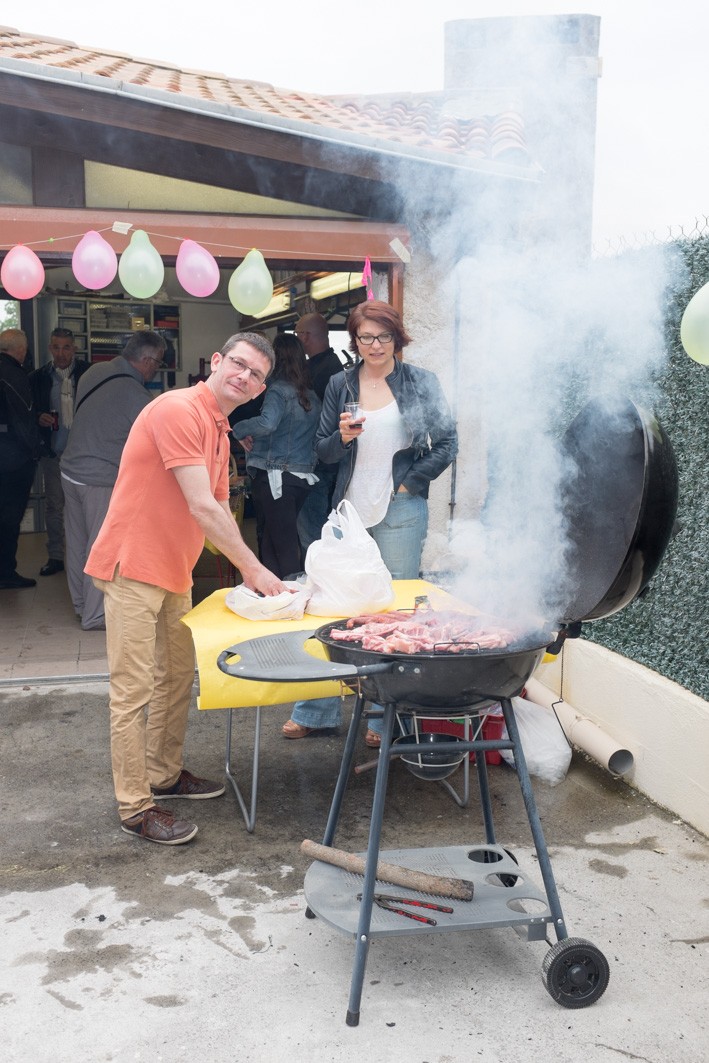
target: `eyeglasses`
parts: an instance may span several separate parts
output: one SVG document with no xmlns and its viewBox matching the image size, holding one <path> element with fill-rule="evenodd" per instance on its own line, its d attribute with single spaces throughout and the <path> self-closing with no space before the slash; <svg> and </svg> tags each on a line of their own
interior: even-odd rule
<svg viewBox="0 0 709 1063">
<path fill-rule="evenodd" d="M 248 365 L 240 359 L 232 355 L 225 355 L 225 357 L 238 372 L 240 374 L 248 373 L 251 378 L 253 378 L 256 383 L 260 385 L 264 384 L 266 378 L 264 374 Z"/>
<path fill-rule="evenodd" d="M 168 368 L 165 362 L 147 354 L 142 357 L 153 362 L 154 362 L 157 368 L 160 369 Z"/>
<path fill-rule="evenodd" d="M 383 346 L 393 341 L 394 337 L 392 333 L 383 333 L 376 336 L 368 335 L 358 335 L 357 340 L 363 345 L 368 346 L 372 345 L 376 340 Z"/>
<path fill-rule="evenodd" d="M 54 337 L 70 338 L 73 339 L 74 337 L 73 331 L 67 328 L 59 327 L 52 331 L 51 336 Z"/>
</svg>

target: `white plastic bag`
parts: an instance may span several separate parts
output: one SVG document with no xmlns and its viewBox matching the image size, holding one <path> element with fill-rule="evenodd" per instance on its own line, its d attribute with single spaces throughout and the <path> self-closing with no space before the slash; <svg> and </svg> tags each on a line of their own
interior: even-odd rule
<svg viewBox="0 0 709 1063">
<path fill-rule="evenodd" d="M 382 559 L 377 544 L 368 533 L 354 507 L 348 500 L 343 500 L 329 517 L 320 538 L 311 544 L 305 557 L 305 570 L 311 597 L 307 612 L 322 616 L 351 616 L 386 609 L 394 599 L 392 578 Z"/>
<path fill-rule="evenodd" d="M 230 589 L 225 597 L 225 604 L 236 614 L 249 620 L 268 620 L 301 619 L 310 598 L 310 592 L 304 584 L 296 581 L 282 581 L 289 590 L 274 596 L 262 596 L 256 592 L 247 588 L 243 584 Z"/>
<path fill-rule="evenodd" d="M 520 697 L 514 697 L 512 701 L 524 756 L 529 773 L 538 777 L 554 787 L 565 778 L 571 761 L 572 751 L 564 733 L 554 713 L 545 707 Z M 501 750 L 501 755 L 509 765 L 514 766 L 513 750 Z M 506 727 L 502 735 L 507 738 Z"/>
</svg>

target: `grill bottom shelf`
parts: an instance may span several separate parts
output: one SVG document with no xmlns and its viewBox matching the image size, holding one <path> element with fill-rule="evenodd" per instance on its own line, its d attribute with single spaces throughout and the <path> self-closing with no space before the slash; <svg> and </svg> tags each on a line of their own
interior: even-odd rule
<svg viewBox="0 0 709 1063">
<path fill-rule="evenodd" d="M 509 851 L 498 845 L 481 845 L 391 850 L 379 852 L 380 861 L 439 876 L 463 879 L 474 883 L 474 898 L 469 902 L 436 897 L 377 881 L 375 892 L 443 904 L 454 908 L 452 915 L 413 907 L 412 912 L 434 918 L 438 924 L 433 927 L 373 906 L 370 937 L 492 928 L 509 926 L 526 933 L 527 940 L 543 940 L 546 935 L 545 925 L 553 919 L 545 894 L 533 885 L 528 874 L 517 863 Z M 357 896 L 362 890 L 364 877 L 316 860 L 307 871 L 304 884 L 306 901 L 312 912 L 334 928 L 354 937 L 357 932 L 360 908 Z"/>
</svg>

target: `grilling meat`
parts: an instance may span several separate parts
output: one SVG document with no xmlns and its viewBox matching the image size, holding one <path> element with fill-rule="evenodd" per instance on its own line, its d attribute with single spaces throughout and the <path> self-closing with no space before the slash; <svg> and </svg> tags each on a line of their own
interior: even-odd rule
<svg viewBox="0 0 709 1063">
<path fill-rule="evenodd" d="M 413 613 L 395 612 L 365 615 L 348 619 L 345 628 L 332 628 L 329 636 L 336 641 L 357 642 L 363 649 L 385 653 L 452 653 L 503 648 L 514 642 L 516 635 L 486 618 L 455 612 L 441 612 L 428 609 L 418 609 Z"/>
</svg>

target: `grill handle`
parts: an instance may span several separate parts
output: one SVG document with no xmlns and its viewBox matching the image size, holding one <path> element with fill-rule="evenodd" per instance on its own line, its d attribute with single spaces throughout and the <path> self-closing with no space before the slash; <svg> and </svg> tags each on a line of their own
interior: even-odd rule
<svg viewBox="0 0 709 1063">
<path fill-rule="evenodd" d="M 217 659 L 217 666 L 223 672 L 236 678 L 264 682 L 314 682 L 328 680 L 350 680 L 391 671 L 395 663 L 391 661 L 359 666 L 334 662 L 313 656 L 305 651 L 304 645 L 314 634 L 317 628 L 262 636 L 235 644 L 222 652 Z M 237 662 L 231 663 L 230 658 L 239 657 Z"/>
</svg>

